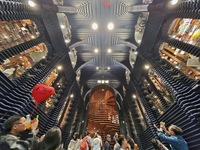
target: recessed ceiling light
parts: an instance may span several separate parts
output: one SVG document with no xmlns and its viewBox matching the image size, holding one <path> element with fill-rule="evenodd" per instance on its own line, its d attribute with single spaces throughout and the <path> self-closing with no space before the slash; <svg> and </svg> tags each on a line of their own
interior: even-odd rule
<svg viewBox="0 0 200 150">
<path fill-rule="evenodd" d="M 35 7 L 36 6 L 36 2 L 35 4 L 32 0 L 29 0 L 28 3 L 31 7 Z"/>
<path fill-rule="evenodd" d="M 105 83 L 109 83 L 109 80 L 105 80 Z"/>
<path fill-rule="evenodd" d="M 114 28 L 114 24 L 112 23 L 108 23 L 107 27 L 109 31 L 110 30 L 113 30 Z"/>
<path fill-rule="evenodd" d="M 113 51 L 110 49 L 108 49 L 107 52 L 110 53 Z"/>
<path fill-rule="evenodd" d="M 137 95 L 133 94 L 133 98 L 136 98 L 136 96 Z"/>
<path fill-rule="evenodd" d="M 74 96 L 75 95 L 71 94 L 70 97 L 73 98 Z"/>
<path fill-rule="evenodd" d="M 96 67 L 96 70 L 99 70 L 99 67 Z"/>
<path fill-rule="evenodd" d="M 93 30 L 97 30 L 98 28 L 98 24 L 97 23 L 93 23 L 92 26 L 92 27 Z"/>
<path fill-rule="evenodd" d="M 108 70 L 110 70 L 110 67 L 107 67 Z"/>
<path fill-rule="evenodd" d="M 60 70 L 62 69 L 62 66 L 58 66 L 57 69 Z"/>
<path fill-rule="evenodd" d="M 149 65 L 145 65 L 145 69 L 149 70 L 148 69 L 151 67 Z"/>
<path fill-rule="evenodd" d="M 97 48 L 93 51 L 96 53 L 98 53 L 99 50 Z"/>
<path fill-rule="evenodd" d="M 71 41 L 69 39 L 65 39 L 65 43 L 69 43 Z"/>
<path fill-rule="evenodd" d="M 178 2 L 178 0 L 172 0 L 171 3 L 173 5 L 177 4 Z"/>
<path fill-rule="evenodd" d="M 64 29 L 65 27 L 65 25 L 60 25 L 61 29 Z"/>
</svg>

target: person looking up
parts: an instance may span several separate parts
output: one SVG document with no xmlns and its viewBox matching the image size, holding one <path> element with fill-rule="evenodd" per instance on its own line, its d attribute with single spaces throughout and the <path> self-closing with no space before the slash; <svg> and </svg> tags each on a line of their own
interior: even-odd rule
<svg viewBox="0 0 200 150">
<path fill-rule="evenodd" d="M 96 133 L 97 133 L 97 137 L 101 139 L 102 141 L 102 138 L 99 133 L 99 130 L 97 130 Z"/>
<path fill-rule="evenodd" d="M 131 148 L 131 150 L 137 150 L 138 148 L 137 144 L 136 144 L 132 138 L 128 135 L 126 136 L 127 142 L 130 146 Z"/>
<path fill-rule="evenodd" d="M 113 137 L 113 141 L 114 139 L 115 144 L 118 143 L 118 133 L 116 131 Z"/>
<path fill-rule="evenodd" d="M 106 136 L 106 141 L 104 143 L 104 150 L 111 150 L 111 145 L 110 144 L 111 140 L 111 136 L 112 135 L 108 134 Z"/>
<path fill-rule="evenodd" d="M 95 133 L 94 138 L 91 144 L 91 149 L 94 150 L 101 150 L 102 144 L 102 140 L 99 138 L 97 133 Z"/>
<path fill-rule="evenodd" d="M 160 126 L 161 130 L 156 127 L 156 125 L 153 126 L 157 129 L 157 134 L 160 139 L 166 142 L 171 145 L 172 150 L 188 150 L 187 142 L 184 140 L 181 134 L 182 134 L 182 129 L 179 127 L 175 125 L 171 125 L 168 129 L 168 130 L 166 129 L 165 124 L 164 122 L 160 122 Z M 170 136 L 165 135 L 164 132 L 169 135 Z"/>
<path fill-rule="evenodd" d="M 80 139 L 78 139 L 78 134 L 76 131 L 73 135 L 73 137 L 70 142 L 68 146 L 68 150 L 79 150 L 80 148 Z"/>
<path fill-rule="evenodd" d="M 118 137 L 119 137 L 117 132 L 116 131 L 113 137 L 114 143 L 115 141 L 114 150 L 119 150 L 120 148 L 120 146 L 118 142 Z"/>
<path fill-rule="evenodd" d="M 120 135 L 118 139 L 118 142 L 120 146 L 120 149 L 118 150 L 128 150 L 126 149 L 130 150 L 130 145 L 128 144 L 126 139 L 124 135 Z"/>
<path fill-rule="evenodd" d="M 169 150 L 167 147 L 158 140 L 154 138 L 151 140 L 153 146 L 155 150 Z"/>
<path fill-rule="evenodd" d="M 38 125 L 38 119 L 34 119 L 29 123 L 31 123 L 31 129 L 25 134 L 30 134 L 28 135 L 22 134 L 26 131 L 26 127 L 27 125 L 25 117 L 23 117 L 19 115 L 15 115 L 10 117 L 4 122 L 4 128 L 5 128 L 2 135 L 0 137 L 0 148 L 4 150 L 27 150 L 30 148 L 32 141 L 32 139 L 28 140 L 28 139 L 25 138 L 25 135 L 27 138 L 29 137 L 33 138 L 33 134 L 32 134 L 31 130 L 34 131 L 37 129 Z"/>
<path fill-rule="evenodd" d="M 62 134 L 60 128 L 56 127 L 53 127 L 49 129 L 42 140 L 35 140 L 33 143 L 31 150 L 58 150 L 59 145 L 61 144 L 62 138 Z"/>
</svg>

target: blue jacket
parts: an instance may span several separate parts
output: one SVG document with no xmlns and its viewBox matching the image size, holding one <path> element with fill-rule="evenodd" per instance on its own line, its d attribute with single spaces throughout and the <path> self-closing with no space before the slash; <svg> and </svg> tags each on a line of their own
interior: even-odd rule
<svg viewBox="0 0 200 150">
<path fill-rule="evenodd" d="M 171 145 L 172 149 L 173 150 L 188 150 L 187 142 L 185 141 L 181 135 L 177 135 L 167 136 L 161 131 L 158 131 L 157 133 L 160 139 L 167 142 L 167 143 Z"/>
</svg>

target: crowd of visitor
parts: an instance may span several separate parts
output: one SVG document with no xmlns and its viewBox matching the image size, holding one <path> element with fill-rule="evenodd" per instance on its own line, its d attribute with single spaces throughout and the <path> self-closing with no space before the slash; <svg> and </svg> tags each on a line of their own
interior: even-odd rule
<svg viewBox="0 0 200 150">
<path fill-rule="evenodd" d="M 34 118 L 32 121 L 29 117 L 28 119 L 22 116 L 18 115 L 14 115 L 7 119 L 4 123 L 4 128 L 0 136 L 0 150 L 57 150 L 64 149 L 60 146 L 62 142 L 62 133 L 60 127 L 53 127 L 48 130 L 45 135 L 38 137 L 37 134 L 39 130 L 38 127 L 38 118 Z M 116 132 L 112 138 L 110 134 L 106 134 L 105 141 L 102 141 L 102 137 L 99 135 L 99 131 L 97 131 L 92 133 L 88 132 L 84 138 L 76 132 L 74 133 L 72 138 L 69 143 L 67 149 L 70 150 L 113 150 L 111 149 L 118 150 L 137 150 L 139 149 L 137 145 L 131 137 L 129 136 L 120 135 Z M 182 133 L 182 129 L 175 125 L 169 126 L 168 131 L 164 122 L 160 122 L 160 129 L 155 124 L 154 127 L 156 128 L 159 139 L 152 139 L 152 144 L 155 150 L 170 150 L 168 149 L 177 150 L 188 150 L 187 142 L 183 138 L 181 135 Z M 161 140 L 167 144 L 169 144 L 167 148 L 161 141 Z"/>
</svg>

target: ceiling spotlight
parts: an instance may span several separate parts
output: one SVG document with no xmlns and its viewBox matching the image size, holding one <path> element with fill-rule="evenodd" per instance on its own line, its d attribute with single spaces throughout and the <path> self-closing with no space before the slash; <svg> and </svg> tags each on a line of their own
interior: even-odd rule
<svg viewBox="0 0 200 150">
<path fill-rule="evenodd" d="M 98 53 L 99 50 L 97 48 L 93 51 L 96 53 Z"/>
<path fill-rule="evenodd" d="M 171 0 L 171 4 L 174 5 L 178 3 L 178 0 Z"/>
<path fill-rule="evenodd" d="M 65 25 L 60 25 L 61 29 L 64 29 L 65 27 Z"/>
<path fill-rule="evenodd" d="M 57 69 L 60 70 L 62 69 L 62 66 L 58 66 Z"/>
<path fill-rule="evenodd" d="M 92 26 L 92 27 L 93 30 L 97 30 L 98 28 L 98 24 L 97 23 L 93 23 Z"/>
<path fill-rule="evenodd" d="M 67 43 L 67 45 L 70 41 L 70 39 L 65 39 L 65 43 Z"/>
<path fill-rule="evenodd" d="M 31 7 L 35 7 L 36 6 L 36 2 L 35 4 L 32 0 L 29 0 L 28 3 Z"/>
<path fill-rule="evenodd" d="M 71 94 L 70 97 L 73 98 L 74 96 L 75 95 Z"/>
<path fill-rule="evenodd" d="M 148 69 L 151 67 L 149 65 L 145 65 L 145 69 L 149 70 Z"/>
<path fill-rule="evenodd" d="M 110 70 L 110 67 L 107 67 L 108 70 Z"/>
<path fill-rule="evenodd" d="M 114 24 L 112 23 L 108 23 L 107 27 L 109 31 L 110 30 L 113 30 L 114 28 Z"/>
<path fill-rule="evenodd" d="M 109 80 L 105 80 L 105 83 L 109 83 Z"/>
<path fill-rule="evenodd" d="M 99 70 L 99 67 L 96 67 L 96 70 Z"/>
<path fill-rule="evenodd" d="M 133 96 L 134 100 L 136 97 L 135 93 Z"/>
<path fill-rule="evenodd" d="M 134 54 L 138 54 L 137 50 L 136 52 L 135 50 Z"/>
<path fill-rule="evenodd" d="M 108 49 L 107 52 L 110 53 L 113 51 L 110 49 Z"/>
</svg>

